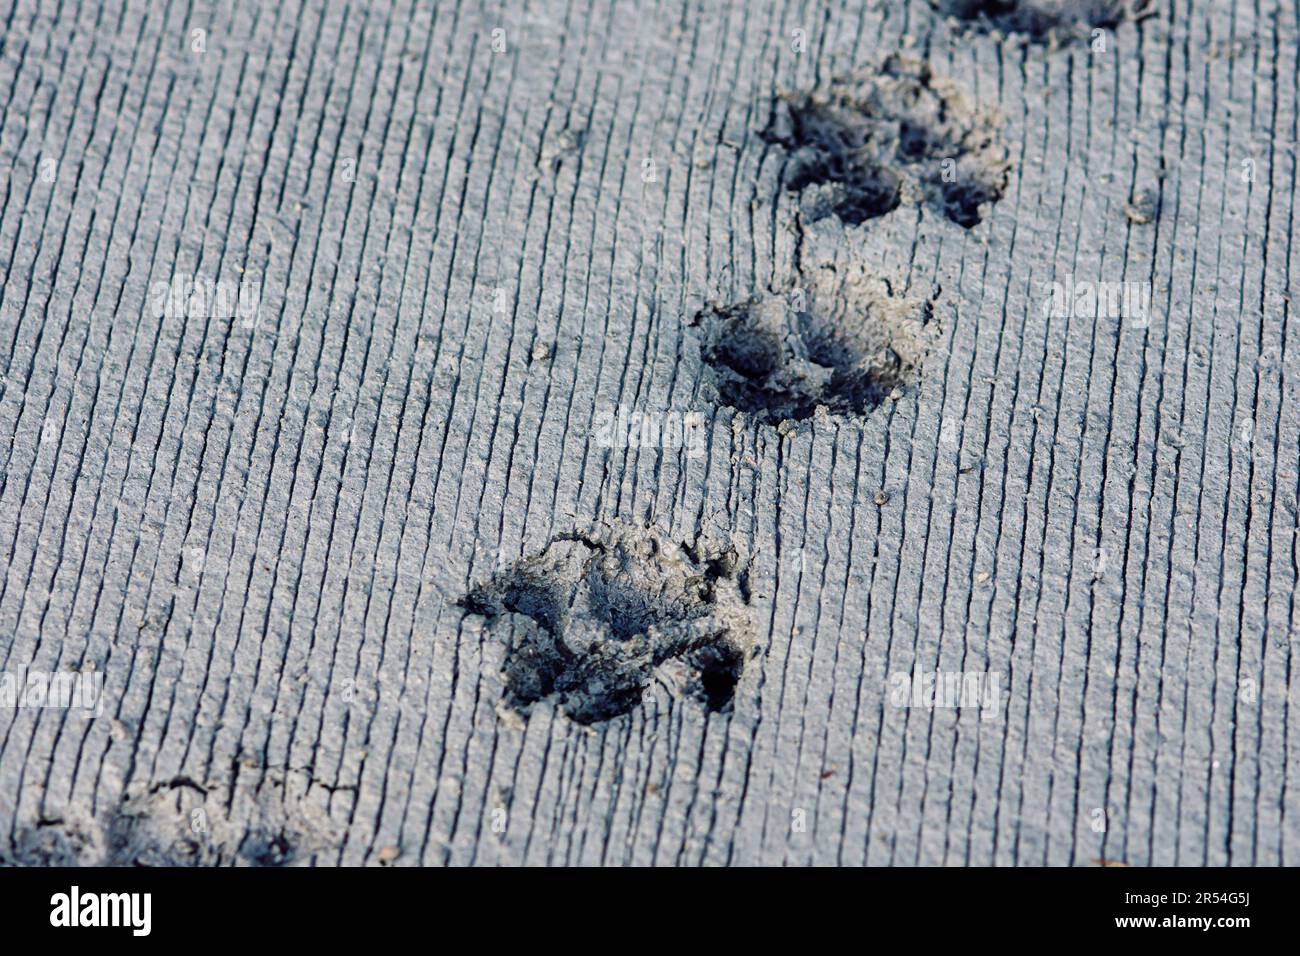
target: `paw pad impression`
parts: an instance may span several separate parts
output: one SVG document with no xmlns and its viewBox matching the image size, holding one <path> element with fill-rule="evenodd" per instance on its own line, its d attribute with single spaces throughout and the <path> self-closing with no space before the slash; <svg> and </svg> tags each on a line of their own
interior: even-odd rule
<svg viewBox="0 0 1300 956">
<path fill-rule="evenodd" d="M 728 710 L 749 649 L 747 575 L 732 552 L 707 553 L 671 542 L 650 530 L 623 528 L 592 535 L 560 535 L 540 553 L 524 559 L 472 590 L 460 603 L 472 613 L 485 615 L 491 629 L 510 641 L 503 670 L 506 685 L 504 704 L 524 716 L 539 700 L 554 698 L 567 716 L 581 724 L 602 722 L 634 710 L 653 683 L 663 683 L 672 695 L 692 698 L 713 712 Z"/>
</svg>

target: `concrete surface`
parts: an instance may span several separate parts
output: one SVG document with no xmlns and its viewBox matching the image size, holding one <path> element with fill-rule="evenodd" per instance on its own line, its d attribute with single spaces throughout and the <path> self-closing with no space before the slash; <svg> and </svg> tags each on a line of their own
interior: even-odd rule
<svg viewBox="0 0 1300 956">
<path fill-rule="evenodd" d="M 3 0 L 0 30 L 0 669 L 18 683 L 54 671 L 104 683 L 92 707 L 0 706 L 0 858 L 10 862 L 418 864 L 1271 864 L 1300 862 L 1297 490 L 1300 440 L 1294 308 L 1298 4 L 1166 0 L 1104 28 L 1005 35 L 1038 22 L 952 19 L 923 2 L 598 0 L 462 2 Z M 736 385 L 756 328 L 715 325 L 751 311 L 808 325 L 776 334 L 781 367 Z M 1124 316 L 1051 301 L 1066 279 L 1146 290 Z M 953 217 L 941 150 L 979 157 L 987 195 Z M 679 420 L 678 439 L 630 444 L 610 422 L 619 409 Z M 934 109 L 916 156 L 901 112 L 934 94 L 964 105 Z M 889 100 L 893 54 L 927 66 L 922 92 Z M 972 687 L 962 706 L 934 706 L 924 673 Z M 933 339 L 907 352 L 889 298 Z M 601 704 L 571 716 L 556 673 Z M 722 620 L 712 585 L 724 579 L 746 610 Z M 772 125 L 782 101 L 822 139 Z M 770 415 L 724 407 L 757 394 Z M 537 651 L 552 631 L 583 646 Z M 807 294 L 788 314 L 757 303 Z M 858 280 L 877 298 L 845 298 Z"/>
</svg>

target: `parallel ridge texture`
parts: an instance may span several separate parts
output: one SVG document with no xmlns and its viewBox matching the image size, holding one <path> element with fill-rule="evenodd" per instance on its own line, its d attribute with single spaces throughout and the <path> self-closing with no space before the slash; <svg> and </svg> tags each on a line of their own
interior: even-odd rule
<svg viewBox="0 0 1300 956">
<path fill-rule="evenodd" d="M 927 3 L 633 0 L 176 2 L 172 0 L 2 0 L 0 36 L 0 670 L 103 673 L 104 712 L 0 707 L 0 860 L 92 862 L 878 864 L 1300 863 L 1300 608 L 1296 608 L 1300 329 L 1293 325 L 1299 9 L 1295 0 L 1156 2 L 1152 15 L 1090 41 L 1022 43 L 936 14 Z M 898 51 L 920 58 L 1002 116 L 1010 169 L 1004 197 L 969 231 L 909 204 L 842 234 L 881 272 L 942 293 L 943 331 L 915 386 L 858 420 L 823 415 L 781 431 L 708 404 L 691 316 L 775 286 L 799 253 L 797 196 L 784 188 L 782 149 L 762 139 L 776 93 L 821 87 Z M 540 552 L 555 535 L 610 521 L 653 526 L 679 542 L 722 536 L 750 556 L 757 649 L 725 713 L 664 693 L 611 721 L 583 725 L 542 704 L 524 721 L 499 709 L 505 648 L 457 599 L 499 567 Z M 599 408 L 703 410 L 704 450 L 596 446 L 589 437 Z M 890 674 L 995 672 L 1006 695 L 1001 713 L 890 706 Z M 1149 324 L 1051 314 L 1042 288 L 1065 276 L 1151 283 Z M 255 321 L 155 310 L 150 290 L 181 275 L 261 283 Z M 1152 222 L 1124 208 L 1146 190 L 1159 200 Z"/>
</svg>

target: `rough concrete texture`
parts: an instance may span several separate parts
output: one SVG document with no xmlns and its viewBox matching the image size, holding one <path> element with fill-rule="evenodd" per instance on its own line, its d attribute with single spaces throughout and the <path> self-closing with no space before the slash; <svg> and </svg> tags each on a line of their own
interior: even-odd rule
<svg viewBox="0 0 1300 956">
<path fill-rule="evenodd" d="M 1300 627 L 1298 326 L 1293 324 L 1299 7 L 1291 0 L 1140 4 L 616 0 L 175 2 L 0 0 L 0 673 L 103 675 L 102 709 L 0 705 L 0 860 L 23 863 L 372 864 L 1268 864 L 1300 862 Z M 598 429 L 620 407 L 638 426 Z"/>
</svg>

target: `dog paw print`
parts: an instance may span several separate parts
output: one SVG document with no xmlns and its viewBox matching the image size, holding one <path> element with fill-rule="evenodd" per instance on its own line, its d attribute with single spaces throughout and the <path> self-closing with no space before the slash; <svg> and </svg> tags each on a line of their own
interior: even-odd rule
<svg viewBox="0 0 1300 956">
<path fill-rule="evenodd" d="M 770 425 L 810 418 L 821 408 L 833 415 L 859 419 L 915 380 L 916 370 L 938 333 L 933 299 L 896 292 L 891 281 L 857 268 L 847 276 L 833 266 L 815 270 L 808 287 L 721 307 L 709 307 L 697 315 L 694 322 L 705 367 L 705 395 L 723 406 L 734 408 Z"/>
<path fill-rule="evenodd" d="M 1024 34 L 1036 42 L 1045 42 L 1054 37 L 1060 39 L 1082 30 L 1097 29 L 1113 29 L 1126 20 L 1136 20 L 1149 15 L 1153 8 L 1152 0 L 931 0 L 931 5 L 940 13 L 966 21 L 989 32 Z"/>
<path fill-rule="evenodd" d="M 595 724 L 626 714 L 639 706 L 659 674 L 676 674 L 672 690 L 714 711 L 727 711 L 742 673 L 749 644 L 747 618 L 747 575 L 732 552 L 705 554 L 642 529 L 610 529 L 598 535 L 557 536 L 541 553 L 527 558 L 475 588 L 460 602 L 470 613 L 485 616 L 491 629 L 509 641 L 504 667 L 506 707 L 525 717 L 539 700 L 554 699 L 563 713 L 580 724 Z"/>
<path fill-rule="evenodd" d="M 835 81 L 828 88 L 778 98 L 763 138 L 785 150 L 784 188 L 799 195 L 804 212 L 812 219 L 833 215 L 848 225 L 858 225 L 884 215 L 904 204 L 925 204 L 967 229 L 982 221 L 1006 188 L 1008 165 L 992 116 L 973 107 L 952 82 L 936 77 L 925 63 L 894 55 L 879 70 Z"/>
</svg>

